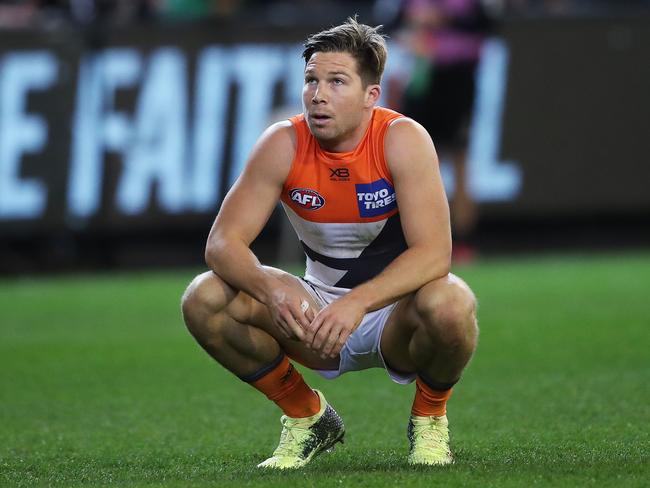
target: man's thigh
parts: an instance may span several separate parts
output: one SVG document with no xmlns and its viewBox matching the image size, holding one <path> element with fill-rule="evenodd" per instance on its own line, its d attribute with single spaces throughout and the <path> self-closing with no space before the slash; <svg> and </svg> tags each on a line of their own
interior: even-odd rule
<svg viewBox="0 0 650 488">
<path fill-rule="evenodd" d="M 416 304 L 418 299 L 422 299 L 422 294 L 431 297 L 448 295 L 450 287 L 462 289 L 472 293 L 465 281 L 450 272 L 447 276 L 428 283 L 418 290 L 404 297 L 399 301 L 389 317 L 383 331 L 381 339 L 381 348 L 384 359 L 390 368 L 402 373 L 416 373 L 416 367 L 412 360 L 409 349 L 413 335 L 422 322 L 417 310 Z"/>
<path fill-rule="evenodd" d="M 312 369 L 318 369 L 329 370 L 338 368 L 338 358 L 330 358 L 322 359 L 317 352 L 312 350 L 300 341 L 296 339 L 288 339 L 275 324 L 266 305 L 265 305 L 241 290 L 229 304 L 226 309 L 227 314 L 238 322 L 249 325 L 263 330 L 273 337 L 279 344 L 283 351 L 293 359 Z M 303 285 L 300 279 L 293 275 L 276 268 L 265 266 L 266 271 L 276 275 L 283 283 L 296 291 L 309 305 L 316 313 L 321 307 Z"/>
</svg>

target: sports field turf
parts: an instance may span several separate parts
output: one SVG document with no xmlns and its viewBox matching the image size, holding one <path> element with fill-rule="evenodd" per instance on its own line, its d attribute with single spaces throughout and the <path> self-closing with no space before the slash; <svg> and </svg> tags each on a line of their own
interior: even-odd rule
<svg viewBox="0 0 650 488">
<path fill-rule="evenodd" d="M 260 395 L 211 362 L 185 331 L 179 313 L 179 296 L 195 271 L 0 280 L 0 486 L 132 485 L 137 486 L 356 486 L 373 487 L 414 486 L 649 486 L 650 476 L 650 254 L 488 260 L 456 271 L 473 286 L 480 301 L 481 338 L 478 352 L 450 402 L 449 414 L 456 465 L 437 469 L 411 469 L 406 463 L 406 424 L 414 387 L 393 385 L 381 370 L 353 373 L 332 382 L 304 373 L 312 386 L 322 388 L 347 423 L 347 444 L 317 459 L 302 471 L 290 473 L 259 472 L 254 466 L 274 450 L 280 432 L 279 411 Z"/>
</svg>

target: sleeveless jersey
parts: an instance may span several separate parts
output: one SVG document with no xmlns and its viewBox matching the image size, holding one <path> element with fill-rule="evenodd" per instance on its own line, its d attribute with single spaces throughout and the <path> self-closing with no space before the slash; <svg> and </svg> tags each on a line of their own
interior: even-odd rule
<svg viewBox="0 0 650 488">
<path fill-rule="evenodd" d="M 403 116 L 396 112 L 376 106 L 364 137 L 352 152 L 334 153 L 323 150 L 309 130 L 303 114 L 290 118 L 297 135 L 296 153 L 282 191 L 281 202 L 306 254 L 306 279 L 322 286 L 349 289 L 376 276 L 407 247 L 402 231 L 392 178 L 384 158 L 384 138 L 390 122 Z"/>
</svg>

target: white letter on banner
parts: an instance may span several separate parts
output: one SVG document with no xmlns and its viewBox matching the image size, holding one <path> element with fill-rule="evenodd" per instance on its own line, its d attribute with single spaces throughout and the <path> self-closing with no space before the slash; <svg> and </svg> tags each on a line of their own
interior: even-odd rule
<svg viewBox="0 0 650 488">
<path fill-rule="evenodd" d="M 135 215 L 145 210 L 149 202 L 154 184 L 158 183 L 157 197 L 162 208 L 172 213 L 183 211 L 185 180 L 184 168 L 187 124 L 187 90 L 185 57 L 180 50 L 173 48 L 160 48 L 152 54 L 137 104 L 134 120 L 133 141 L 124 161 L 124 169 L 117 189 L 116 202 L 119 208 L 127 214 Z"/>
<path fill-rule="evenodd" d="M 230 77 L 230 55 L 225 49 L 217 47 L 208 47 L 199 54 L 198 63 L 194 107 L 194 127 L 192 145 L 192 170 L 186 195 L 188 207 L 196 211 L 214 210 L 220 197 L 221 180 L 221 172 L 224 162 L 224 146 L 227 123 L 227 105 Z"/>
<path fill-rule="evenodd" d="M 98 211 L 101 198 L 104 153 L 106 149 L 123 154 L 129 142 L 131 128 L 131 124 L 126 114 L 112 111 L 116 91 L 121 88 L 134 86 L 140 76 L 141 62 L 139 54 L 131 49 L 108 49 L 101 54 L 87 57 L 80 62 L 79 76 L 74 120 L 68 195 L 68 210 L 73 217 L 89 217 Z"/>
<path fill-rule="evenodd" d="M 34 179 L 20 179 L 20 161 L 24 153 L 39 153 L 47 143 L 48 127 L 42 117 L 25 114 L 27 93 L 31 90 L 44 90 L 50 87 L 57 81 L 58 62 L 52 54 L 45 51 L 33 51 L 35 52 L 9 53 L 0 64 L 0 219 L 25 218 L 38 218 L 43 214 L 47 203 L 47 191 L 43 183 Z"/>
<path fill-rule="evenodd" d="M 514 162 L 510 161 L 503 162 L 499 160 L 501 137 L 502 119 L 507 83 L 508 59 L 508 49 L 503 40 L 491 39 L 484 46 L 480 64 L 477 71 L 477 93 L 472 126 L 470 130 L 470 143 L 468 151 L 468 171 L 470 192 L 477 201 L 505 201 L 514 200 L 521 190 L 522 178 L 521 168 Z"/>
<path fill-rule="evenodd" d="M 257 139 L 268 124 L 273 101 L 273 93 L 276 84 L 285 70 L 285 57 L 287 52 L 283 47 L 260 46 L 243 46 L 233 50 L 233 64 L 234 74 L 239 87 L 234 136 L 233 161 L 229 176 L 229 185 L 233 184 L 243 170 L 249 154 Z"/>
</svg>

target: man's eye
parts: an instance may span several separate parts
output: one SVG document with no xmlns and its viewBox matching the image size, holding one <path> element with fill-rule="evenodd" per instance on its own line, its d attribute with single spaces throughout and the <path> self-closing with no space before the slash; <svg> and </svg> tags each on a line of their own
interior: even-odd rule
<svg viewBox="0 0 650 488">
<path fill-rule="evenodd" d="M 306 78 L 305 81 L 306 84 L 313 84 L 317 81 L 313 78 Z"/>
<path fill-rule="evenodd" d="M 340 85 L 344 84 L 344 81 L 342 79 L 338 78 L 333 80 L 336 85 Z"/>
</svg>

